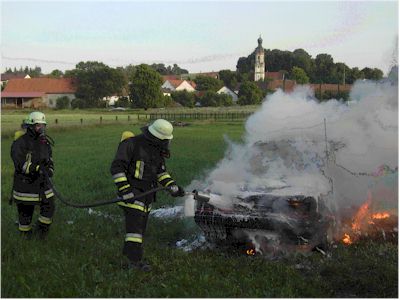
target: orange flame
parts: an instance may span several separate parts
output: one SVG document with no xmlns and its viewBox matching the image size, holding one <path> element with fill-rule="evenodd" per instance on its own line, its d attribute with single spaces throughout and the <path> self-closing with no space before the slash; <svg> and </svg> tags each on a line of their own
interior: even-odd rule
<svg viewBox="0 0 400 300">
<path fill-rule="evenodd" d="M 381 212 L 383 213 L 376 213 L 372 215 L 372 219 L 385 219 L 390 217 L 390 214 L 386 212 Z"/>
<path fill-rule="evenodd" d="M 364 203 L 357 212 L 353 220 L 352 227 L 353 231 L 359 231 L 361 228 L 361 224 L 363 219 L 364 220 L 368 212 L 369 208 L 369 201 L 368 201 Z"/>
<path fill-rule="evenodd" d="M 249 255 L 255 255 L 255 250 L 253 249 L 248 249 L 247 251 L 246 249 L 246 254 Z"/>
<path fill-rule="evenodd" d="M 352 232 L 345 233 L 343 239 L 342 237 L 342 242 L 347 245 L 353 244 L 354 239 L 358 239 L 358 237 L 362 234 L 361 230 L 369 230 L 368 225 L 373 225 L 377 224 L 373 221 L 379 220 L 386 219 L 390 217 L 390 213 L 386 212 L 380 212 L 374 213 L 370 212 L 370 205 L 372 202 L 372 196 L 370 192 L 368 194 L 368 199 L 361 206 L 358 210 L 354 217 L 353 217 L 351 226 Z"/>
<path fill-rule="evenodd" d="M 346 245 L 352 244 L 352 242 L 350 236 L 348 234 L 344 234 L 343 240 L 342 238 L 343 243 L 348 244 Z"/>
</svg>

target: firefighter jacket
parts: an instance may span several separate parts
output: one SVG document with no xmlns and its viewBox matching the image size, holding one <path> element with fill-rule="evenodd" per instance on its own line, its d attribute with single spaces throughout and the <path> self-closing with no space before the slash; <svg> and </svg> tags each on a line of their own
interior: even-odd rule
<svg viewBox="0 0 400 300">
<path fill-rule="evenodd" d="M 15 170 L 12 196 L 13 200 L 32 204 L 40 202 L 43 197 L 50 198 L 54 196 L 52 189 L 48 185 L 40 168 L 45 168 L 50 177 L 53 175 L 54 169 L 54 165 L 52 159 L 52 150 L 47 138 L 41 139 L 29 130 L 24 134 L 16 134 L 15 139 L 11 147 L 11 157 L 13 161 Z"/>
<path fill-rule="evenodd" d="M 147 127 L 142 128 L 143 133 L 134 137 L 130 137 L 120 142 L 117 152 L 111 166 L 110 170 L 119 193 L 123 200 L 131 198 L 139 192 L 143 192 L 156 187 L 158 183 L 165 187 L 175 184 L 175 182 L 166 170 L 165 161 L 166 153 L 169 153 L 168 148 L 168 141 L 162 141 L 152 136 L 148 131 Z M 140 201 L 136 201 L 128 206 L 141 210 L 146 210 L 145 205 Z M 125 202 L 119 202 L 120 205 L 127 206 Z M 152 196 L 152 202 L 155 201 L 155 196 Z"/>
</svg>

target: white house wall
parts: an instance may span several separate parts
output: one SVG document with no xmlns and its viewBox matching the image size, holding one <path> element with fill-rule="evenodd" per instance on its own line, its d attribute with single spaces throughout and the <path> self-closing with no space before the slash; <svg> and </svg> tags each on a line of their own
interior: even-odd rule
<svg viewBox="0 0 400 300">
<path fill-rule="evenodd" d="M 228 88 L 227 87 L 223 87 L 218 91 L 216 92 L 219 94 L 225 94 L 229 95 L 232 99 L 233 102 L 235 102 L 239 99 L 238 98 L 237 94 L 232 91 Z"/>
<path fill-rule="evenodd" d="M 176 89 L 176 91 L 181 91 L 185 90 L 189 92 L 194 92 L 195 90 L 187 81 L 183 81 Z"/>
<path fill-rule="evenodd" d="M 175 87 L 167 80 L 168 81 L 165 81 L 161 87 L 163 89 L 168 89 L 172 91 L 175 91 Z"/>
</svg>

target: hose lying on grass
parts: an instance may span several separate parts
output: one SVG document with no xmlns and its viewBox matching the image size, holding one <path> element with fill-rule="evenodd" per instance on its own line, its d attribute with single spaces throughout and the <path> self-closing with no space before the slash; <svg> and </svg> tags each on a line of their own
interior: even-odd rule
<svg viewBox="0 0 400 300">
<path fill-rule="evenodd" d="M 115 198 L 111 200 L 106 201 L 102 201 L 89 204 L 77 204 L 66 200 L 57 190 L 51 179 L 48 175 L 47 172 L 43 171 L 44 175 L 55 195 L 60 201 L 69 206 L 77 208 L 89 208 L 94 207 L 111 204 L 118 202 L 123 201 L 122 198 Z M 130 201 L 135 200 L 156 192 L 167 189 L 167 187 L 157 187 L 150 190 L 140 194 L 133 197 Z"/>
</svg>

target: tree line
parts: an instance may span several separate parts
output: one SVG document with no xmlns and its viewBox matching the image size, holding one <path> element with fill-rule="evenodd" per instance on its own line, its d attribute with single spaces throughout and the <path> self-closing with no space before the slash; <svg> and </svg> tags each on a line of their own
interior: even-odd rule
<svg viewBox="0 0 400 300">
<path fill-rule="evenodd" d="M 103 63 L 94 61 L 79 62 L 74 69 L 65 72 L 64 77 L 69 77 L 75 79 L 77 84 L 76 98 L 71 103 L 72 108 L 83 108 L 104 106 L 105 102 L 100 100 L 104 98 L 115 95 L 122 95 L 115 104 L 117 106 L 126 107 L 141 108 L 168 107 L 180 105 L 188 107 L 193 107 L 197 104 L 204 106 L 229 106 L 234 104 L 230 95 L 222 94 L 216 92 L 225 84 L 223 80 L 205 76 L 197 76 L 194 80 L 197 92 L 177 91 L 171 92 L 170 95 L 164 95 L 161 89 L 163 83 L 163 79 L 160 73 L 155 69 L 153 65 L 141 64 L 136 66 L 130 65 L 126 67 L 111 68 Z M 262 91 L 254 82 L 246 81 L 240 87 L 238 104 L 253 104 L 260 103 L 262 99 L 265 95 Z"/>
<path fill-rule="evenodd" d="M 119 94 L 119 100 L 114 105 L 124 107 L 148 108 L 157 107 L 167 107 L 180 105 L 188 107 L 192 107 L 198 104 L 202 106 L 228 106 L 234 104 L 230 95 L 216 93 L 221 87 L 226 86 L 233 91 L 238 91 L 238 105 L 259 104 L 267 93 L 273 92 L 266 88 L 268 83 L 271 79 L 267 78 L 262 82 L 253 82 L 255 57 L 254 52 L 248 56 L 238 58 L 237 71 L 225 70 L 219 71 L 219 79 L 206 76 L 196 76 L 193 80 L 196 84 L 196 93 L 181 91 L 172 92 L 168 95 L 164 95 L 161 89 L 163 82 L 162 75 L 177 75 L 188 74 L 187 70 L 180 68 L 176 63 L 172 66 L 166 66 L 161 63 L 149 65 L 143 64 L 112 68 L 101 62 L 93 61 L 79 62 L 74 69 L 63 72 L 57 68 L 45 76 L 56 78 L 73 78 L 77 88 L 74 99 L 69 103 L 68 99 L 58 99 L 57 108 L 65 108 L 70 106 L 74 108 L 105 107 L 106 102 L 101 99 Z M 304 49 L 298 49 L 292 52 L 286 51 L 265 49 L 266 71 L 284 73 L 286 79 L 294 79 L 298 84 L 317 83 L 352 84 L 358 79 L 381 80 L 384 73 L 378 69 L 364 68 L 360 70 L 356 68 L 349 68 L 345 63 L 335 63 L 329 54 L 318 54 L 314 60 Z M 40 67 L 30 68 L 24 67 L 19 69 L 6 69 L 6 73 L 23 74 L 28 74 L 32 77 L 43 76 Z M 329 94 L 319 95 L 320 100 L 336 96 Z M 340 97 L 346 99 L 348 95 L 341 93 Z"/>
<path fill-rule="evenodd" d="M 265 61 L 265 71 L 276 72 L 283 71 L 288 79 L 292 79 L 302 84 L 307 83 L 353 84 L 356 80 L 360 79 L 379 80 L 383 78 L 383 72 L 379 69 L 366 67 L 360 70 L 358 67 L 351 68 L 344 63 L 340 62 L 335 62 L 331 55 L 323 53 L 318 55 L 314 58 L 303 49 L 297 49 L 293 51 L 284 51 L 277 49 L 264 49 Z M 243 76 L 248 76 L 253 72 L 255 63 L 255 52 L 246 57 L 239 57 L 237 64 L 237 72 Z"/>
</svg>

